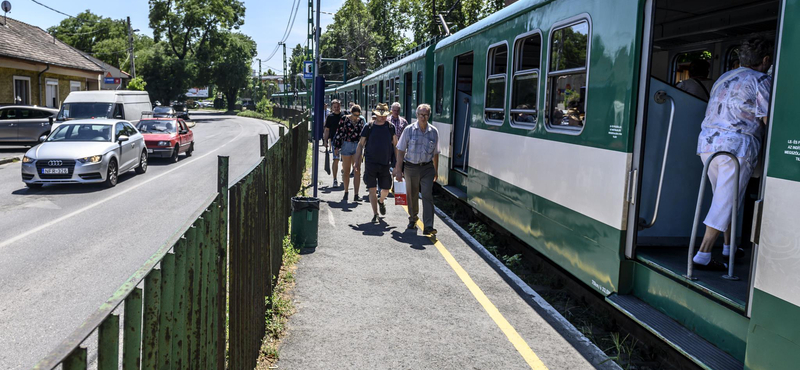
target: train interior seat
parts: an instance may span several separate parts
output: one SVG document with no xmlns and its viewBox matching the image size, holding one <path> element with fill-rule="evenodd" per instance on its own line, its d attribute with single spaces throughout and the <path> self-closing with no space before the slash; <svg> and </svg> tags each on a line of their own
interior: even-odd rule
<svg viewBox="0 0 800 370">
<path fill-rule="evenodd" d="M 689 78 L 688 70 L 693 60 L 702 59 L 709 63 L 708 85 L 727 71 L 738 67 L 738 45 L 751 35 L 758 34 L 772 38 L 776 37 L 779 0 L 759 1 L 736 0 L 724 2 L 709 0 L 657 0 L 653 17 L 653 33 L 650 68 L 650 78 L 647 98 L 639 206 L 640 226 L 649 224 L 654 214 L 665 145 L 669 146 L 658 216 L 652 227 L 639 229 L 636 244 L 636 258 L 650 265 L 679 276 L 686 273 L 689 244 L 703 165 L 696 153 L 697 139 L 708 102 L 675 87 L 679 82 Z M 754 201 L 759 197 L 760 178 L 751 178 L 742 208 L 738 218 L 738 245 L 746 250 L 745 257 L 736 261 L 734 273 L 741 279 L 736 281 L 722 279 L 719 271 L 693 271 L 700 285 L 744 305 L 747 299 L 751 270 L 751 244 L 749 240 Z M 698 249 L 705 227 L 701 222 L 709 207 L 712 194 L 707 184 L 694 248 Z M 662 91 L 674 100 L 675 108 L 671 138 L 666 141 L 671 106 L 669 101 L 659 104 L 653 98 L 658 91 Z M 718 241 L 719 247 L 714 249 L 714 258 L 722 260 L 722 237 Z"/>
</svg>

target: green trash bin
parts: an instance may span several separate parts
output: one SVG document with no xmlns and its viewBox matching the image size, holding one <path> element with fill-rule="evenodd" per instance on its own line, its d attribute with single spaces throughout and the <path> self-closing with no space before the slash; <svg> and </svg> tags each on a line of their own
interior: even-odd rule
<svg viewBox="0 0 800 370">
<path fill-rule="evenodd" d="M 319 198 L 311 197 L 292 197 L 292 204 L 291 235 L 291 240 L 295 248 L 316 248 L 318 236 L 318 222 L 319 206 L 320 202 Z"/>
</svg>

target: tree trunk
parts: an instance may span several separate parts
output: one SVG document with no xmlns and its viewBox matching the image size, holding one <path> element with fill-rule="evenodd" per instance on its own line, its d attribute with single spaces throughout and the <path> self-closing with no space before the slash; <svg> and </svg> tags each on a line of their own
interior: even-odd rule
<svg viewBox="0 0 800 370">
<path fill-rule="evenodd" d="M 237 95 L 237 90 L 235 89 L 231 89 L 225 93 L 227 101 L 228 109 L 229 113 L 235 110 L 235 106 Z"/>
</svg>

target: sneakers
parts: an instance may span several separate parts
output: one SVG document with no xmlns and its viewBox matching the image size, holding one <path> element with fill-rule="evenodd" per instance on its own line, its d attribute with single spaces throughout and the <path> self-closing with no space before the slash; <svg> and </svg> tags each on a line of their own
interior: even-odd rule
<svg viewBox="0 0 800 370">
<path fill-rule="evenodd" d="M 437 234 L 437 230 L 433 228 L 425 228 L 423 231 L 423 235 L 428 235 L 432 236 Z"/>
<path fill-rule="evenodd" d="M 349 194 L 346 190 L 344 193 L 344 195 L 342 201 L 345 201 L 345 203 L 348 199 Z"/>
<path fill-rule="evenodd" d="M 742 248 L 737 248 L 737 249 L 734 256 L 737 260 L 742 258 L 745 257 L 745 250 Z M 723 256 L 728 257 L 729 257 L 729 254 L 726 255 L 723 251 Z"/>
<path fill-rule="evenodd" d="M 409 221 L 408 226 L 407 224 L 407 229 L 412 230 L 412 229 L 416 229 L 416 223 L 412 221 Z"/>
<path fill-rule="evenodd" d="M 334 188 L 338 188 L 339 186 L 339 184 L 337 180 L 335 179 L 334 179 L 332 187 Z"/>
<path fill-rule="evenodd" d="M 372 223 L 375 224 L 379 223 L 380 219 L 379 220 L 379 215 L 377 214 L 375 214 L 372 219 Z"/>
<path fill-rule="evenodd" d="M 694 268 L 699 270 L 714 271 L 728 271 L 728 264 L 720 262 L 712 258 L 709 263 L 705 265 L 694 262 L 693 263 Z"/>
<path fill-rule="evenodd" d="M 378 203 L 381 216 L 386 214 L 386 208 L 384 202 L 380 202 Z"/>
</svg>

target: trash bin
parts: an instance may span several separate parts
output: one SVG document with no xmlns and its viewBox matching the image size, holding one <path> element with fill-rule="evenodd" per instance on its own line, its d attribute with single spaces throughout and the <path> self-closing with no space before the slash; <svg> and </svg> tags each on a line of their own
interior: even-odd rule
<svg viewBox="0 0 800 370">
<path fill-rule="evenodd" d="M 291 233 L 291 240 L 295 248 L 316 248 L 318 236 L 318 228 L 319 198 L 311 197 L 292 197 L 292 204 Z"/>
</svg>

